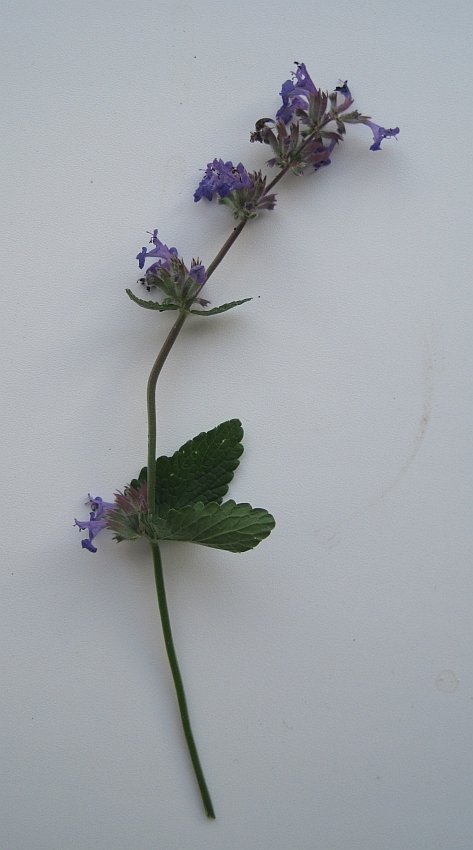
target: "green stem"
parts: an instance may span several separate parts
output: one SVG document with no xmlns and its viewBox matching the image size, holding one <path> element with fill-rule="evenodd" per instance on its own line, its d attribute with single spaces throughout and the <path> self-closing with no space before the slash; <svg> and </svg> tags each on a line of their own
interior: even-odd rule
<svg viewBox="0 0 473 850">
<path fill-rule="evenodd" d="M 184 732 L 190 755 L 206 813 L 209 818 L 215 819 L 215 814 L 200 762 L 191 727 L 183 684 L 174 647 L 167 604 L 162 566 L 158 542 L 152 542 L 151 547 L 153 556 L 155 577 L 159 609 L 160 613 L 165 644 L 173 678 Z"/>
<path fill-rule="evenodd" d="M 156 506 L 155 501 L 156 479 L 156 447 L 157 431 L 156 408 L 156 387 L 158 378 L 166 360 L 180 332 L 187 317 L 188 313 L 181 310 L 164 343 L 150 372 L 147 388 L 148 441 L 148 507 L 150 518 L 154 515 Z M 210 277 L 223 259 L 246 225 L 247 218 L 236 226 L 206 271 L 206 281 Z"/>
<path fill-rule="evenodd" d="M 185 311 L 180 311 L 179 316 L 168 335 L 151 370 L 147 387 L 148 433 L 148 501 L 150 517 L 155 513 L 155 494 L 156 474 L 155 470 L 156 448 L 156 388 L 158 377 L 188 315 Z M 245 218 L 236 226 L 222 247 L 206 270 L 206 281 L 212 275 L 243 230 L 248 220 Z M 293 166 L 289 162 L 266 187 L 266 195 Z M 310 139 L 306 139 L 301 145 L 299 150 L 303 149 Z"/>
<path fill-rule="evenodd" d="M 200 762 L 191 727 L 184 689 L 173 641 L 167 603 L 159 544 L 155 541 L 151 541 L 157 595 L 164 639 L 177 697 L 184 734 L 207 816 L 215 820 L 215 814 Z M 165 362 L 181 330 L 188 315 L 187 310 L 181 310 L 164 343 L 150 372 L 147 387 L 148 436 L 148 465 L 147 469 L 148 499 L 148 511 L 151 522 L 156 512 L 156 442 L 157 438 L 156 389 L 158 379 Z M 234 229 L 206 271 L 206 281 L 211 276 L 241 233 L 248 220 L 244 218 Z M 266 192 L 270 191 L 282 178 L 292 166 L 289 162 L 267 187 Z M 308 140 L 300 147 L 305 147 Z"/>
<path fill-rule="evenodd" d="M 179 316 L 172 327 L 161 349 L 149 375 L 147 390 L 148 436 L 148 508 L 151 519 L 155 512 L 156 478 L 156 441 L 157 433 L 156 410 L 156 386 L 159 375 L 187 316 L 186 312 L 180 311 Z"/>
<path fill-rule="evenodd" d="M 200 762 L 191 727 L 183 684 L 174 647 L 166 598 L 164 580 L 159 546 L 156 541 L 150 542 L 152 551 L 158 602 L 165 644 L 173 678 L 185 737 L 207 816 L 214 819 L 215 815 Z M 181 310 L 164 343 L 150 372 L 147 387 L 148 447 L 147 483 L 148 487 L 148 514 L 151 522 L 156 512 L 156 452 L 157 430 L 156 403 L 156 388 L 158 379 L 165 362 L 183 326 L 188 314 L 186 310 Z M 212 262 L 207 269 L 206 280 L 212 275 L 240 234 L 247 223 L 247 219 L 243 219 L 234 229 Z M 273 182 L 272 186 L 285 174 L 289 167 L 281 172 Z"/>
</svg>

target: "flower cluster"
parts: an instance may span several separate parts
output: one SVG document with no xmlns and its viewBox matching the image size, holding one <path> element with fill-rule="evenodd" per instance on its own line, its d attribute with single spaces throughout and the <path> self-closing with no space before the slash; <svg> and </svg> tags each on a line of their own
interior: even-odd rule
<svg viewBox="0 0 473 850">
<path fill-rule="evenodd" d="M 266 192 L 266 177 L 262 175 L 261 171 L 251 173 L 252 184 L 252 188 L 244 188 L 233 191 L 223 199 L 219 199 L 219 203 L 227 205 L 231 210 L 234 218 L 239 221 L 246 220 L 250 220 L 256 218 L 259 212 L 264 209 L 269 210 L 275 209 L 276 201 L 276 194 Z"/>
<path fill-rule="evenodd" d="M 124 493 L 115 493 L 115 503 L 106 502 L 100 497 L 90 498 L 87 503 L 92 509 L 89 520 L 84 522 L 75 520 L 75 524 L 80 530 L 89 532 L 89 537 L 81 541 L 82 547 L 93 553 L 97 553 L 97 549 L 92 542 L 99 533 L 106 528 L 115 532 L 115 540 L 120 541 L 127 539 L 135 539 L 139 536 L 147 534 L 146 522 L 145 518 L 148 511 L 147 486 L 146 482 L 135 482 L 138 486 L 129 485 L 124 489 Z"/>
<path fill-rule="evenodd" d="M 346 131 L 345 124 L 364 123 L 373 131 L 374 140 L 370 150 L 379 150 L 383 139 L 397 136 L 399 128 L 387 129 L 376 124 L 356 110 L 348 112 L 354 101 L 346 80 L 329 93 L 316 88 L 303 63 L 296 63 L 297 68 L 293 75 L 293 79 L 284 82 L 280 93 L 282 104 L 274 120 L 266 118 L 258 120 L 250 141 L 270 144 L 275 155 L 267 164 L 285 169 L 290 166 L 295 174 L 303 174 L 306 167 L 311 165 L 315 169 L 330 163 L 330 156 L 336 144 L 341 141 Z"/>
<path fill-rule="evenodd" d="M 281 120 L 287 125 L 292 119 L 295 113 L 308 125 L 315 124 L 317 120 L 323 117 L 329 100 L 329 95 L 316 88 L 303 63 L 296 63 L 297 69 L 293 74 L 293 80 L 288 80 L 284 82 L 280 93 L 283 103 L 276 115 L 276 121 Z M 334 117 L 345 111 L 354 103 L 346 80 L 341 86 L 337 86 L 330 100 Z M 338 107 L 337 102 L 337 93 L 343 96 L 343 101 Z"/>
<path fill-rule="evenodd" d="M 212 163 L 208 163 L 204 173 L 205 175 L 194 194 L 194 201 L 197 202 L 204 197 L 211 201 L 216 193 L 222 199 L 226 198 L 230 193 L 236 190 L 249 189 L 253 188 L 253 182 L 241 162 L 235 167 L 231 161 L 224 163 L 222 159 L 214 159 Z"/>
<path fill-rule="evenodd" d="M 150 291 L 152 287 L 156 287 L 165 293 L 166 297 L 163 304 L 183 306 L 195 301 L 205 307 L 210 302 L 197 296 L 207 279 L 205 267 L 197 260 L 192 260 L 190 270 L 179 257 L 176 247 L 170 248 L 159 240 L 157 228 L 151 234 L 150 242 L 155 246 L 150 251 L 144 246 L 136 258 L 141 270 L 144 266 L 147 258 L 158 258 L 146 271 L 140 282 Z"/>
<path fill-rule="evenodd" d="M 266 178 L 262 175 L 261 171 L 248 174 L 241 162 L 235 167 L 231 161 L 224 163 L 222 159 L 215 159 L 208 165 L 204 176 L 194 194 L 195 203 L 204 198 L 210 201 L 217 195 L 219 202 L 228 206 L 231 210 L 234 218 L 241 221 L 255 218 L 261 209 L 273 210 L 276 203 L 276 195 L 266 193 Z"/>
<path fill-rule="evenodd" d="M 149 536 L 149 529 L 146 518 L 148 511 L 147 481 L 134 481 L 135 487 L 131 484 L 125 487 L 123 493 L 119 492 L 115 494 L 115 503 L 113 512 L 109 512 L 106 522 L 106 527 L 115 532 L 114 539 L 118 542 L 128 539 L 133 540 L 140 536 Z"/>
</svg>

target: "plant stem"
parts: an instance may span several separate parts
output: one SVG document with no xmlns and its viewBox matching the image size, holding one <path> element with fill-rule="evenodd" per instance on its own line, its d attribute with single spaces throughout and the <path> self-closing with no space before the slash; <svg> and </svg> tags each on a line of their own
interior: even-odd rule
<svg viewBox="0 0 473 850">
<path fill-rule="evenodd" d="M 188 314 L 184 311 L 180 311 L 179 316 L 168 335 L 151 370 L 147 387 L 148 433 L 148 501 L 150 517 L 155 513 L 155 488 L 156 480 L 155 476 L 156 442 L 156 388 L 158 377 L 170 351 L 180 332 Z M 222 247 L 206 270 L 206 282 L 216 269 L 241 233 L 249 219 L 243 219 L 233 230 Z M 293 166 L 289 162 L 266 187 L 266 195 Z M 299 152 L 304 148 L 311 138 L 311 136 L 300 145 Z"/>
<path fill-rule="evenodd" d="M 267 186 L 265 190 L 265 196 L 282 178 L 293 166 L 290 162 L 289 162 L 276 176 Z"/>
<path fill-rule="evenodd" d="M 148 508 L 151 519 L 155 512 L 156 468 L 156 442 L 157 432 L 156 409 L 156 387 L 158 378 L 166 360 L 180 332 L 187 317 L 188 313 L 182 310 L 170 331 L 159 353 L 150 373 L 147 386 L 148 443 Z M 236 226 L 206 271 L 206 280 L 208 280 L 225 256 L 242 231 L 247 221 L 246 218 Z"/>
<path fill-rule="evenodd" d="M 171 329 L 163 345 L 151 370 L 148 381 L 147 392 L 148 436 L 148 508 L 151 519 L 155 512 L 156 474 L 156 437 L 157 433 L 156 412 L 156 386 L 159 375 L 187 316 L 186 312 L 180 311 L 179 315 Z"/>
<path fill-rule="evenodd" d="M 166 649 L 175 687 L 183 729 L 192 763 L 201 794 L 206 813 L 209 818 L 215 819 L 215 814 L 200 762 L 191 727 L 183 683 L 174 646 L 166 597 L 161 557 L 158 542 L 150 541 L 152 552 L 158 603 Z M 186 310 L 181 309 L 177 319 L 169 332 L 152 368 L 149 377 L 147 387 L 148 437 L 148 460 L 147 473 L 148 495 L 148 515 L 152 522 L 156 509 L 156 442 L 157 438 L 156 389 L 158 379 L 165 362 L 181 330 L 188 315 Z M 206 271 L 206 281 L 211 276 L 243 230 L 248 219 L 244 218 L 234 229 Z M 289 162 L 267 186 L 266 193 L 272 189 L 293 166 Z M 301 145 L 300 150 L 308 143 L 309 139 Z"/>
<path fill-rule="evenodd" d="M 208 280 L 225 256 L 242 231 L 246 224 L 248 219 L 243 219 L 234 229 L 212 262 L 206 270 L 206 279 Z"/>
<path fill-rule="evenodd" d="M 200 762 L 191 727 L 184 689 L 173 641 L 167 604 L 161 558 L 158 542 L 152 540 L 151 545 L 159 610 L 161 619 L 164 639 L 175 687 L 184 734 L 207 816 L 215 820 L 215 814 Z M 157 429 L 156 404 L 156 388 L 158 379 L 165 362 L 183 326 L 188 314 L 186 310 L 180 310 L 179 315 L 167 336 L 152 368 L 149 376 L 147 388 L 148 442 L 147 484 L 148 488 L 148 514 L 151 522 L 156 512 L 156 451 Z M 206 281 L 212 275 L 240 234 L 247 223 L 247 219 L 243 219 L 234 229 L 206 271 Z M 289 168 L 289 166 L 274 179 L 272 185 L 279 181 Z"/>
<path fill-rule="evenodd" d="M 183 684 L 174 647 L 166 597 L 160 550 L 157 542 L 151 542 L 158 602 L 165 644 L 174 682 L 184 733 L 206 813 L 209 818 L 215 819 L 215 814 L 200 762 L 191 727 Z M 162 347 L 150 372 L 147 388 L 148 440 L 148 475 L 147 479 L 148 489 L 148 511 L 151 521 L 156 511 L 156 441 L 157 437 L 156 392 L 157 381 L 166 360 L 183 326 L 188 314 L 185 310 L 181 310 Z M 247 220 L 243 220 L 234 229 L 207 270 L 207 280 L 216 269 L 245 226 Z"/>
<path fill-rule="evenodd" d="M 162 566 L 158 542 L 152 542 L 151 547 L 153 556 L 155 577 L 159 609 L 160 613 L 165 644 L 173 678 L 185 737 L 206 813 L 209 818 L 215 819 L 215 814 L 200 762 L 191 727 L 183 684 L 174 647 L 167 604 Z"/>
</svg>

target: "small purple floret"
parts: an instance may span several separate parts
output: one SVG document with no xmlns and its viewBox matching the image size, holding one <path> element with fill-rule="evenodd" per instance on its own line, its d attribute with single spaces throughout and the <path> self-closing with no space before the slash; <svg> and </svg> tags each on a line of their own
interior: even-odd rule
<svg viewBox="0 0 473 850">
<path fill-rule="evenodd" d="M 299 89 L 301 93 L 302 92 L 309 94 L 317 94 L 317 90 L 310 76 L 307 71 L 306 67 L 304 63 L 296 63 L 297 67 L 295 74 L 295 78 L 297 82 L 296 91 Z"/>
<path fill-rule="evenodd" d="M 190 267 L 189 276 L 193 279 L 196 284 L 201 285 L 205 284 L 207 277 L 205 268 L 202 264 L 198 263 Z"/>
<path fill-rule="evenodd" d="M 193 259 L 189 270 L 180 257 L 175 247 L 169 248 L 158 239 L 158 232 L 157 228 L 150 235 L 154 248 L 148 251 L 145 246 L 137 257 L 141 269 L 144 267 L 145 261 L 149 258 L 159 258 L 146 269 L 140 281 L 150 292 L 152 287 L 157 287 L 162 289 L 169 299 L 186 300 L 194 298 L 200 303 L 205 304 L 204 299 L 196 298 L 207 279 L 206 269 L 198 259 Z"/>
<path fill-rule="evenodd" d="M 160 258 L 156 265 L 160 265 L 165 267 L 169 272 L 169 262 L 172 257 L 177 257 L 178 255 L 176 247 L 169 248 L 158 239 L 158 230 L 155 229 L 151 236 L 150 242 L 154 244 L 155 247 L 149 251 L 148 251 L 145 245 L 136 258 L 139 263 L 139 267 L 141 270 L 144 266 L 146 258 L 151 257 L 156 257 Z"/>
<path fill-rule="evenodd" d="M 381 143 L 385 138 L 396 137 L 399 132 L 400 132 L 399 127 L 392 129 L 387 129 L 380 126 L 368 120 L 362 122 L 371 128 L 374 138 L 374 143 L 370 146 L 370 150 L 380 150 Z"/>
<path fill-rule="evenodd" d="M 343 85 L 337 86 L 335 87 L 335 91 L 340 93 L 341 94 L 346 98 L 351 98 L 351 93 L 348 87 L 347 80 L 346 80 L 341 84 Z"/>
<path fill-rule="evenodd" d="M 337 114 L 343 113 L 353 104 L 354 100 L 349 89 L 347 79 L 339 86 L 335 87 L 335 92 L 343 95 L 344 99 L 343 103 L 336 108 Z"/>
<path fill-rule="evenodd" d="M 276 120 L 282 120 L 286 125 L 291 120 L 295 111 L 299 108 L 305 111 L 308 107 L 309 96 L 319 94 L 307 70 L 304 63 L 295 63 L 298 69 L 293 73 L 294 81 L 288 80 L 283 83 L 280 94 L 283 100 L 283 104 L 278 111 L 276 115 Z"/>
<path fill-rule="evenodd" d="M 75 520 L 75 524 L 82 530 L 88 530 L 89 534 L 88 538 L 81 541 L 81 547 L 94 553 L 98 550 L 92 543 L 97 534 L 106 527 L 107 512 L 115 510 L 117 506 L 113 503 L 106 502 L 100 497 L 92 498 L 89 493 L 89 500 L 86 504 L 92 508 L 90 515 L 89 521 L 84 522 Z"/>
</svg>

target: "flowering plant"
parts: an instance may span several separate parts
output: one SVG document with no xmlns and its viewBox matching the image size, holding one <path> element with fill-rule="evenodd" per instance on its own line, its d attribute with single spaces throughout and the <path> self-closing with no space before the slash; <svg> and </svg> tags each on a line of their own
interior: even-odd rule
<svg viewBox="0 0 473 850">
<path fill-rule="evenodd" d="M 161 300 L 142 299 L 127 288 L 129 298 L 143 308 L 160 312 L 175 311 L 177 315 L 150 372 L 147 389 L 148 439 L 147 466 L 110 502 L 89 495 L 90 516 L 88 521 L 75 520 L 75 524 L 89 535 L 81 541 L 83 548 L 96 553 L 95 538 L 104 528 L 113 531 L 117 542 L 146 537 L 151 547 L 163 633 L 176 691 L 185 736 L 207 816 L 214 819 L 215 814 L 198 755 L 190 723 L 184 690 L 173 642 L 165 591 L 159 545 L 160 540 L 186 541 L 238 553 L 250 550 L 270 534 L 276 522 L 267 510 L 231 500 L 223 501 L 243 451 L 242 441 L 243 431 L 240 420 L 232 419 L 188 441 L 170 457 L 156 457 L 156 384 L 163 366 L 186 320 L 191 316 L 213 316 L 227 311 L 252 299 L 237 300 L 208 309 L 209 301 L 201 296 L 202 290 L 248 222 L 262 212 L 275 209 L 276 197 L 272 190 L 289 171 L 301 177 L 331 163 L 332 153 L 345 134 L 347 124 L 364 124 L 374 133 L 370 150 L 378 151 L 384 139 L 397 136 L 399 128 L 387 129 L 376 124 L 356 110 L 352 110 L 353 99 L 346 80 L 329 93 L 316 88 L 303 63 L 297 63 L 293 78 L 284 82 L 280 93 L 282 103 L 274 119 L 264 118 L 257 121 L 249 141 L 270 145 L 273 155 L 266 165 L 280 169 L 269 183 L 261 171 L 249 173 L 242 164 L 215 158 L 207 167 L 194 195 L 194 202 L 215 199 L 229 207 L 237 224 L 216 256 L 207 268 L 197 259 L 187 266 L 175 247 L 168 248 L 158 237 L 157 228 L 150 235 L 152 248 L 143 247 L 136 258 L 141 269 L 152 259 L 139 283 L 149 292 L 157 290 Z"/>
</svg>

